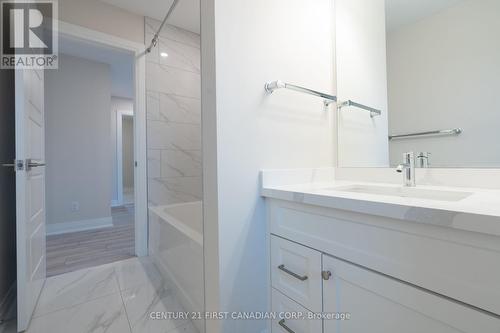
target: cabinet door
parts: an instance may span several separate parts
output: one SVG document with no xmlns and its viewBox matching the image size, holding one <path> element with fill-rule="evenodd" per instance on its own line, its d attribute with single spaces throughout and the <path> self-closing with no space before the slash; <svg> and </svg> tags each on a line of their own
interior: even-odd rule
<svg viewBox="0 0 500 333">
<path fill-rule="evenodd" d="M 392 278 L 328 256 L 323 255 L 323 271 L 331 273 L 330 279 L 323 281 L 323 298 L 325 314 L 332 313 L 347 313 L 351 318 L 347 320 L 324 320 L 324 333 L 357 333 L 361 332 L 380 333 L 474 333 L 500 333 L 500 319 L 476 310 L 464 305 Z"/>
<path fill-rule="evenodd" d="M 321 253 L 306 247 L 272 235 L 271 242 L 271 270 L 272 286 L 303 306 L 311 311 L 318 312 L 322 312 L 321 289 Z"/>
<path fill-rule="evenodd" d="M 311 312 L 278 291 L 272 287 L 272 307 L 273 311 L 277 316 L 272 322 L 272 333 L 322 333 L 322 319 L 315 319 Z"/>
</svg>

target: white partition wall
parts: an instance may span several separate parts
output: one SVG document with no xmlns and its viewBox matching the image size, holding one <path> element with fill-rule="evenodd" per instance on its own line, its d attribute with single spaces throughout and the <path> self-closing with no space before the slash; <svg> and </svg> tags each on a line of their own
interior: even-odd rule
<svg viewBox="0 0 500 333">
<path fill-rule="evenodd" d="M 268 261 L 268 242 L 266 231 L 264 203 L 259 194 L 259 170 L 265 168 L 291 168 L 327 166 L 333 165 L 335 152 L 334 104 L 325 112 L 322 99 L 286 90 L 279 90 L 270 95 L 264 93 L 265 82 L 279 79 L 335 95 L 334 83 L 333 0 L 258 0 L 250 2 L 242 0 L 202 0 L 202 70 L 204 175 L 206 311 L 270 311 Z M 256 333 L 269 328 L 265 320 L 207 321 L 207 333 L 218 332 Z"/>
</svg>

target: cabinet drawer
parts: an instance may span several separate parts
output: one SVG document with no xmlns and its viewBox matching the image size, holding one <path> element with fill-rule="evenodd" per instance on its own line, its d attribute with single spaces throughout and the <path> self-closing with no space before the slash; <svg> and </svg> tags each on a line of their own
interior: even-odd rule
<svg viewBox="0 0 500 333">
<path fill-rule="evenodd" d="M 322 312 L 321 285 L 321 253 L 273 235 L 271 238 L 271 272 L 272 286 L 311 311 L 318 312 Z"/>
<path fill-rule="evenodd" d="M 334 313 L 341 312 L 350 314 L 350 320 L 341 321 L 329 320 L 324 320 L 324 333 L 357 333 L 361 332 L 380 333 L 478 333 L 500 333 L 500 319 L 469 307 L 372 271 L 324 255 L 323 260 L 324 270 L 332 273 L 329 280 L 323 281 L 324 301 L 324 313 Z"/>
<path fill-rule="evenodd" d="M 300 305 L 273 288 L 272 291 L 272 310 L 277 316 L 272 323 L 272 333 L 322 333 L 322 319 L 307 319 L 309 311 Z M 293 316 L 301 316 L 301 318 L 293 317 L 295 318 L 289 318 Z"/>
</svg>

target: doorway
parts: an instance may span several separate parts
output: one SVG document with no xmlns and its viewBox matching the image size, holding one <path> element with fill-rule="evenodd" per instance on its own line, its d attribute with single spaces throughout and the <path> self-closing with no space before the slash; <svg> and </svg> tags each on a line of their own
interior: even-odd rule
<svg viewBox="0 0 500 333">
<path fill-rule="evenodd" d="M 143 241 L 147 232 L 146 197 L 140 194 L 146 190 L 145 164 L 137 163 L 141 154 L 145 154 L 145 111 L 143 103 L 144 97 L 141 91 L 142 61 L 130 47 L 124 48 L 116 38 L 75 26 L 62 23 L 59 46 L 59 69 L 48 74 L 45 81 L 46 126 L 47 176 L 46 190 L 47 206 L 47 277 L 142 255 L 147 253 L 147 243 Z"/>
<path fill-rule="evenodd" d="M 130 213 L 111 208 L 116 196 L 116 190 L 113 185 L 113 178 L 117 177 L 118 169 L 124 176 L 120 184 L 127 180 L 128 202 L 134 208 L 134 168 L 133 93 L 133 70 L 134 58 L 128 53 L 94 43 L 62 37 L 59 43 L 59 69 L 45 72 L 45 130 L 47 233 L 47 276 L 51 276 L 133 257 L 135 253 L 133 208 Z M 113 106 L 117 99 L 128 108 L 129 116 L 127 121 L 117 124 L 112 121 L 116 116 Z M 119 156 L 130 161 L 114 169 L 112 156 L 117 147 Z M 125 135 L 116 143 L 114 139 L 114 131 Z M 119 196 L 123 204 L 123 189 Z"/>
</svg>

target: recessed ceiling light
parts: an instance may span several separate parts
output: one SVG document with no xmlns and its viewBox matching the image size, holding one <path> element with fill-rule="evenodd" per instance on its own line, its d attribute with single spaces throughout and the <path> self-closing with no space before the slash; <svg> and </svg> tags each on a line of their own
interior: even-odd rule
<svg viewBox="0 0 500 333">
<path fill-rule="evenodd" d="M 164 52 L 162 52 L 161 51 L 160 56 L 165 58 L 168 57 L 168 53 Z"/>
</svg>

